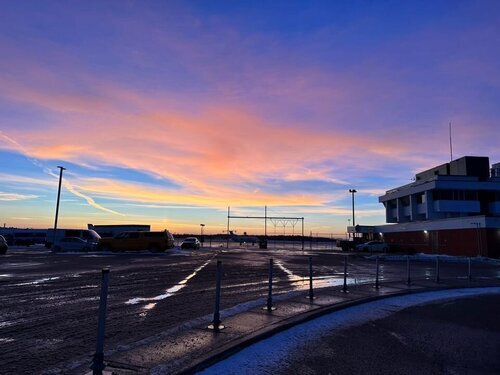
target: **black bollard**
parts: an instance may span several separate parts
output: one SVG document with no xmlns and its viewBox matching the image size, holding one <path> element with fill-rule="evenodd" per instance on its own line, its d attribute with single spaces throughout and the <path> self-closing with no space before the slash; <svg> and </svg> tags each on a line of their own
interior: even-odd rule
<svg viewBox="0 0 500 375">
<path fill-rule="evenodd" d="M 105 328 L 106 312 L 108 291 L 109 281 L 109 276 L 110 268 L 102 268 L 102 274 L 101 287 L 100 300 L 98 316 L 97 341 L 96 346 L 96 351 L 93 357 L 93 361 L 90 367 L 93 371 L 93 375 L 101 375 L 105 367 L 104 360 L 104 346 Z"/>
<path fill-rule="evenodd" d="M 269 279 L 268 294 L 267 303 L 264 309 L 270 312 L 276 309 L 276 307 L 273 307 L 272 298 L 272 292 L 273 272 L 273 258 L 269 258 Z"/>
<path fill-rule="evenodd" d="M 305 298 L 309 298 L 312 302 L 313 299 L 315 299 L 313 291 L 313 271 L 312 262 L 312 258 L 310 255 L 309 260 L 309 293 L 307 297 Z"/>
<path fill-rule="evenodd" d="M 222 266 L 222 262 L 217 260 L 216 279 L 216 291 L 215 296 L 214 317 L 212 323 L 208 327 L 208 329 L 212 329 L 216 332 L 225 328 L 221 323 L 220 316 L 220 296 L 221 284 Z"/>
<path fill-rule="evenodd" d="M 440 283 L 440 277 L 439 260 L 439 256 L 436 256 L 436 283 Z"/>
<path fill-rule="evenodd" d="M 347 290 L 347 256 L 344 256 L 344 274 L 343 287 L 341 291 L 341 292 L 345 293 L 349 292 Z"/>
<path fill-rule="evenodd" d="M 376 260 L 376 273 L 375 288 L 378 289 L 380 288 L 379 281 L 379 258 L 377 255 Z"/>
<path fill-rule="evenodd" d="M 410 286 L 411 284 L 410 267 L 410 256 L 407 256 L 407 285 Z"/>
</svg>

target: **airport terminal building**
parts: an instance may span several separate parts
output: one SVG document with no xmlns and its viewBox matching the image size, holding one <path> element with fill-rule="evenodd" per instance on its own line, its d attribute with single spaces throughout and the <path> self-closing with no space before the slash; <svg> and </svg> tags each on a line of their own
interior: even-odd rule
<svg viewBox="0 0 500 375">
<path fill-rule="evenodd" d="M 379 200 L 385 207 L 387 224 L 378 226 L 359 226 L 349 228 L 351 232 L 360 233 L 367 238 L 382 239 L 396 250 L 456 255 L 500 257 L 500 163 L 495 164 L 490 168 L 489 157 L 466 156 L 417 174 L 413 183 L 387 191 Z"/>
</svg>

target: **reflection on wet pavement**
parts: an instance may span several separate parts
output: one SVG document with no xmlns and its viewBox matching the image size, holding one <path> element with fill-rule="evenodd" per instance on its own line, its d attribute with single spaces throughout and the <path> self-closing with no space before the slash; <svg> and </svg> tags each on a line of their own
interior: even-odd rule
<svg viewBox="0 0 500 375">
<path fill-rule="evenodd" d="M 168 289 L 164 293 L 157 296 L 146 298 L 148 297 L 138 297 L 130 299 L 124 303 L 127 304 L 136 304 L 143 301 L 158 301 L 170 297 L 185 287 L 188 281 L 192 278 L 205 267 L 209 264 L 211 260 L 209 260 L 197 268 L 188 276 L 177 284 L 172 287 Z"/>
<path fill-rule="evenodd" d="M 39 279 L 32 281 L 19 283 L 11 284 L 7 285 L 10 287 L 17 286 L 19 286 L 36 285 L 41 284 L 46 282 L 56 280 L 61 278 L 57 276 L 58 277 L 51 277 Z"/>
</svg>

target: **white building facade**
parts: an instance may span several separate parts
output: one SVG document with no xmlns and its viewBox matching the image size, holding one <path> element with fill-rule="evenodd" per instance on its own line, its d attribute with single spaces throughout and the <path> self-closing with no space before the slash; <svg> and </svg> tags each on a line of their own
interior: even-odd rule
<svg viewBox="0 0 500 375">
<path fill-rule="evenodd" d="M 387 191 L 379 200 L 385 207 L 387 224 L 373 227 L 360 226 L 354 229 L 368 238 L 382 238 L 396 250 L 409 251 L 418 251 L 460 255 L 500 257 L 500 163 L 495 164 L 490 168 L 488 157 L 466 156 L 417 174 L 413 183 Z"/>
</svg>

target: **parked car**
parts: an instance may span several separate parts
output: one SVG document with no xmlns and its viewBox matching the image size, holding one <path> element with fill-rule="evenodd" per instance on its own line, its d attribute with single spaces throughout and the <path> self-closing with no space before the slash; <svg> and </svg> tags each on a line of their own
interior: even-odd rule
<svg viewBox="0 0 500 375">
<path fill-rule="evenodd" d="M 380 241 L 370 241 L 365 243 L 357 245 L 356 248 L 357 251 L 380 252 L 387 252 L 389 248 L 388 244 L 384 242 Z"/>
<path fill-rule="evenodd" d="M 87 241 L 81 238 L 77 237 L 64 237 L 58 241 L 54 247 L 54 252 L 69 251 L 92 251 L 95 247 L 95 243 Z"/>
<path fill-rule="evenodd" d="M 183 249 L 199 249 L 201 246 L 201 244 L 199 240 L 195 237 L 188 237 L 182 242 L 181 247 Z"/>
<path fill-rule="evenodd" d="M 88 242 L 93 242 L 91 243 L 97 244 L 101 237 L 100 237 L 98 233 L 93 230 L 79 229 L 57 229 L 55 235 L 54 239 L 54 229 L 48 229 L 47 233 L 45 246 L 50 249 L 52 246 L 53 241 L 57 244 L 62 238 L 67 237 L 77 237 L 82 239 Z"/>
<path fill-rule="evenodd" d="M 2 236 L 0 234 L 0 254 L 6 254 L 6 253 L 8 249 L 8 245 L 6 239 Z"/>
<path fill-rule="evenodd" d="M 174 239 L 172 235 L 169 231 L 165 230 L 166 231 L 133 231 L 120 233 L 113 237 L 102 238 L 99 240 L 98 249 L 104 251 L 111 251 L 115 252 L 122 251 L 132 251 L 149 250 L 153 252 L 163 252 L 168 249 L 174 247 Z"/>
</svg>

